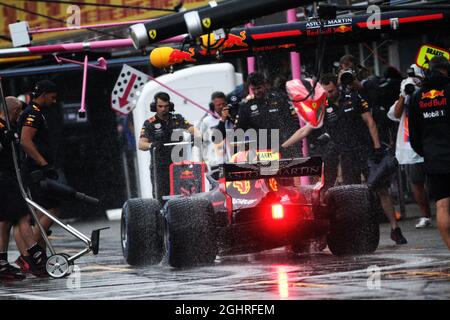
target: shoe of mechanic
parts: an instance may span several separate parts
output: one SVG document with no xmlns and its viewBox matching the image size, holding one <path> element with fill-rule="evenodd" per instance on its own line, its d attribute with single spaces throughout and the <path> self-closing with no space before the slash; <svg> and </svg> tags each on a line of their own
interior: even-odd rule
<svg viewBox="0 0 450 320">
<path fill-rule="evenodd" d="M 403 235 L 400 228 L 398 227 L 395 229 L 391 230 L 391 239 L 398 245 L 408 244 L 406 239 Z"/>
<path fill-rule="evenodd" d="M 432 226 L 430 218 L 423 217 L 421 218 L 420 218 L 415 226 L 415 228 L 419 229 L 422 228 L 430 227 Z"/>
<path fill-rule="evenodd" d="M 7 262 L 0 262 L 0 281 L 2 282 L 15 281 L 21 281 L 25 279 L 26 277 L 24 273 L 18 268 L 15 267 L 11 265 Z"/>
<path fill-rule="evenodd" d="M 30 255 L 26 256 L 21 255 L 15 262 L 20 268 L 24 273 L 29 273 L 37 277 L 47 277 L 48 275 L 46 271 L 46 265 L 47 257 L 43 249 L 38 245 L 36 245 L 31 248 L 27 250 Z"/>
</svg>

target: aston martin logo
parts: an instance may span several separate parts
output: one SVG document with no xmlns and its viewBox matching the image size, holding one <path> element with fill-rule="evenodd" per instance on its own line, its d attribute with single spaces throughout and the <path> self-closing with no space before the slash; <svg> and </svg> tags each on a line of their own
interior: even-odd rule
<svg viewBox="0 0 450 320">
<path fill-rule="evenodd" d="M 204 18 L 202 21 L 203 26 L 207 29 L 211 26 L 211 19 L 209 18 Z"/>
<path fill-rule="evenodd" d="M 157 35 L 157 31 L 154 29 L 150 29 L 148 33 L 150 38 L 154 40 L 155 39 Z"/>
</svg>

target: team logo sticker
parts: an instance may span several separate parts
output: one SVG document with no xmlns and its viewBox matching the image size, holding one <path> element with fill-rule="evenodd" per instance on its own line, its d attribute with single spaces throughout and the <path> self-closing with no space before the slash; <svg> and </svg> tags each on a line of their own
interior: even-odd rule
<svg viewBox="0 0 450 320">
<path fill-rule="evenodd" d="M 155 39 L 157 35 L 157 31 L 154 29 L 148 31 L 150 32 L 148 33 L 150 38 L 154 40 Z"/>
<path fill-rule="evenodd" d="M 444 97 L 444 90 L 436 90 L 434 89 L 427 92 L 422 93 L 422 99 L 434 99 L 438 97 Z"/>
<path fill-rule="evenodd" d="M 233 187 L 237 189 L 238 190 L 240 194 L 244 195 L 249 193 L 251 188 L 250 181 L 246 180 L 244 181 L 237 181 L 233 182 Z"/>
<path fill-rule="evenodd" d="M 208 29 L 211 25 L 211 19 L 209 18 L 204 18 L 202 21 L 203 26 Z"/>
</svg>

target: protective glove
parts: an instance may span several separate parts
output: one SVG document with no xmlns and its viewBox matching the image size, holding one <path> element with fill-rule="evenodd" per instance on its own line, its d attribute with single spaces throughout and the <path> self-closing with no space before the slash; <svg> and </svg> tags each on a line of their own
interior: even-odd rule
<svg viewBox="0 0 450 320">
<path fill-rule="evenodd" d="M 42 170 L 44 174 L 45 177 L 54 180 L 58 180 L 59 176 L 58 172 L 57 171 L 53 166 L 49 165 L 46 165 L 40 168 L 40 170 Z"/>
<path fill-rule="evenodd" d="M 324 145 L 328 144 L 330 142 L 331 138 L 329 134 L 325 132 L 326 133 L 321 134 L 317 139 L 318 144 L 323 146 Z"/>
<path fill-rule="evenodd" d="M 161 141 L 153 141 L 155 142 L 151 142 L 151 148 L 160 149 L 162 148 L 164 143 Z"/>
<path fill-rule="evenodd" d="M 0 135 L 0 142 L 2 149 L 8 145 L 12 142 L 17 143 L 18 141 L 18 137 L 16 132 L 8 130 L 4 130 Z"/>
<path fill-rule="evenodd" d="M 372 154 L 370 158 L 375 164 L 379 164 L 386 155 L 387 153 L 385 147 L 382 147 L 374 149 L 373 150 Z"/>
</svg>

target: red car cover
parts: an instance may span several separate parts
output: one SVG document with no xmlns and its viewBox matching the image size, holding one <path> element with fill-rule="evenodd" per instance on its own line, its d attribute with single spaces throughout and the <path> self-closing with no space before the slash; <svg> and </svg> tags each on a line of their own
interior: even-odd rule
<svg viewBox="0 0 450 320">
<path fill-rule="evenodd" d="M 296 79 L 287 82 L 286 85 L 287 92 L 303 121 L 315 128 L 321 127 L 323 123 L 325 107 L 327 102 L 327 97 L 326 92 L 321 85 L 317 83 L 312 94 L 309 95 L 310 92 L 313 87 L 313 83 L 312 79 L 304 79 L 300 80 Z M 308 95 L 309 97 L 305 99 Z"/>
</svg>

